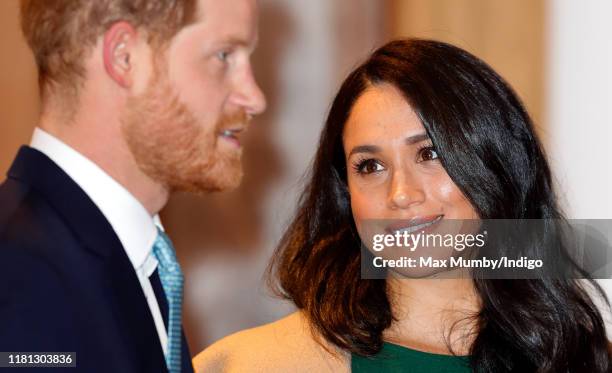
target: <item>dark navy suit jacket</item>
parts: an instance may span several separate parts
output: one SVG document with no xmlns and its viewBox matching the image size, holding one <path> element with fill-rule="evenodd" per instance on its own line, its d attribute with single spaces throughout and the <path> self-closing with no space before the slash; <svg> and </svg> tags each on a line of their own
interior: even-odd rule
<svg viewBox="0 0 612 373">
<path fill-rule="evenodd" d="M 118 238 L 104 216 L 78 185 L 50 159 L 39 151 L 23 146 L 8 173 L 8 178 L 0 187 L 0 352 L 76 352 L 76 368 L 65 368 L 65 372 L 109 373 L 132 372 L 154 373 L 167 371 L 162 350 L 153 319 L 134 269 Z M 158 278 L 153 284 L 163 315 L 167 318 L 167 307 Z M 183 372 L 193 372 L 190 355 L 183 335 Z M 41 368 L 32 368 L 36 373 Z"/>
</svg>

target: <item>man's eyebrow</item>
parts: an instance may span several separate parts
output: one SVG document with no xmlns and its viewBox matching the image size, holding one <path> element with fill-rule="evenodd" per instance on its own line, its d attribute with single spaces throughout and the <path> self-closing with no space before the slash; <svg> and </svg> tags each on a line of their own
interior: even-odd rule
<svg viewBox="0 0 612 373">
<path fill-rule="evenodd" d="M 413 135 L 406 138 L 405 141 L 406 145 L 413 145 L 420 142 L 427 140 L 429 140 L 429 136 L 426 132 L 414 135 Z"/>
<path fill-rule="evenodd" d="M 355 147 L 350 151 L 349 156 L 349 157 L 354 154 L 363 153 L 377 153 L 381 151 L 381 148 L 375 145 L 360 145 Z"/>
<path fill-rule="evenodd" d="M 230 37 L 226 39 L 225 38 L 224 43 L 233 45 L 244 46 L 248 46 L 249 44 L 247 41 L 241 38 L 237 37 Z"/>
<path fill-rule="evenodd" d="M 258 41 L 257 39 L 250 41 L 240 37 L 229 37 L 225 39 L 224 39 L 222 43 L 222 44 L 241 47 L 255 49 L 256 46 Z"/>
</svg>

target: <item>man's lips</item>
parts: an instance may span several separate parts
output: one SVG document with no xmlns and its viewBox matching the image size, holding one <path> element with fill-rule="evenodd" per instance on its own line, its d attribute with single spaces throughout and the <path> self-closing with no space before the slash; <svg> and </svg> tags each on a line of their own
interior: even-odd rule
<svg viewBox="0 0 612 373">
<path fill-rule="evenodd" d="M 239 134 L 245 131 L 245 127 L 237 127 L 235 128 L 227 128 L 223 129 L 219 132 L 219 136 L 234 143 L 239 146 L 240 144 Z"/>
<path fill-rule="evenodd" d="M 412 233 L 424 229 L 429 228 L 434 225 L 439 223 L 443 219 L 444 215 L 428 215 L 430 216 L 417 217 L 410 219 L 398 221 L 392 224 L 388 225 L 385 229 L 386 232 L 390 234 L 395 234 L 396 231 Z"/>
</svg>

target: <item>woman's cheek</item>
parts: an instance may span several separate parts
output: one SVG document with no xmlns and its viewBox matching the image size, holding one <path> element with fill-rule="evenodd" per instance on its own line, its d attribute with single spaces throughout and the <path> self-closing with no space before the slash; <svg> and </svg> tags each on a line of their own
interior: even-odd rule
<svg viewBox="0 0 612 373">
<path fill-rule="evenodd" d="M 458 193 L 458 189 L 450 179 L 446 180 L 438 180 L 436 184 L 437 194 L 441 200 L 448 202 L 456 199 L 456 194 Z"/>
<path fill-rule="evenodd" d="M 462 219 L 475 219 L 478 215 L 471 204 L 452 180 L 448 176 L 439 178 L 435 183 L 435 191 L 436 197 L 444 206 L 444 208 L 447 218 Z"/>
<path fill-rule="evenodd" d="M 351 192 L 351 207 L 355 221 L 367 219 L 383 218 L 385 205 L 384 196 L 381 196 L 379 191 L 375 189 L 365 188 L 359 188 L 359 187 Z"/>
</svg>

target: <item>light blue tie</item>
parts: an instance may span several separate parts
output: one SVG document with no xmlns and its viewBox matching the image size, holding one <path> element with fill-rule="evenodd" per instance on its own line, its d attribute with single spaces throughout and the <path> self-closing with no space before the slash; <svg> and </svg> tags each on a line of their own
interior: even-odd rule
<svg viewBox="0 0 612 373">
<path fill-rule="evenodd" d="M 165 357 L 168 369 L 170 373 L 180 373 L 181 369 L 181 322 L 183 290 L 184 277 L 176 257 L 175 251 L 169 238 L 165 233 L 158 228 L 158 235 L 153 247 L 153 252 L 158 261 L 158 272 L 168 303 L 169 314 L 168 331 L 168 349 Z"/>
</svg>

